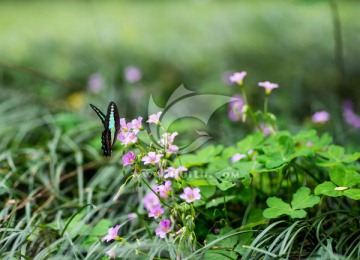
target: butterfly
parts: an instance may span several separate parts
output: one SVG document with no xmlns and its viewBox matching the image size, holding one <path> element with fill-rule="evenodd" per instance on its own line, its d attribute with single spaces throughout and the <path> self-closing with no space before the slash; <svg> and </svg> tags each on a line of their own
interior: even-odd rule
<svg viewBox="0 0 360 260">
<path fill-rule="evenodd" d="M 102 138 L 101 138 L 103 154 L 106 157 L 111 156 L 111 153 L 114 147 L 116 139 L 120 129 L 120 124 L 118 108 L 114 102 L 110 102 L 108 106 L 107 113 L 106 115 L 100 111 L 97 107 L 91 104 L 90 105 L 92 108 L 94 110 L 101 120 L 104 126 L 104 130 L 102 133 Z M 116 128 L 112 134 L 112 128 Z"/>
</svg>

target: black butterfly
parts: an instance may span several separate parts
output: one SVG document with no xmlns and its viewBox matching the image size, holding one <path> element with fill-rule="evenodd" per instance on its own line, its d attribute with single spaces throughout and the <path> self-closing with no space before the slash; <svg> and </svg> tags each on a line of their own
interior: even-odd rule
<svg viewBox="0 0 360 260">
<path fill-rule="evenodd" d="M 97 114 L 101 120 L 104 126 L 104 130 L 102 133 L 102 145 L 103 155 L 107 157 L 107 156 L 111 156 L 111 153 L 117 138 L 118 133 L 120 129 L 120 124 L 118 108 L 114 102 L 110 102 L 108 106 L 107 112 L 106 116 L 95 106 L 91 104 L 90 105 L 92 108 Z M 115 126 L 115 130 L 113 134 L 112 135 L 111 129 L 114 128 Z"/>
</svg>

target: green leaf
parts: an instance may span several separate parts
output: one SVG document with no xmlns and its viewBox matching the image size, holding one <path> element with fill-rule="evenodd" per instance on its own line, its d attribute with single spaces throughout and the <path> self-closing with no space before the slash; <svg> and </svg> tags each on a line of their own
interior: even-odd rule
<svg viewBox="0 0 360 260">
<path fill-rule="evenodd" d="M 292 203 L 291 201 L 291 206 L 283 201 L 279 198 L 275 197 L 268 198 L 266 202 L 269 208 L 265 209 L 263 213 L 264 217 L 269 218 L 275 218 L 279 217 L 283 215 L 288 215 L 292 218 L 304 218 L 307 214 L 305 210 L 302 209 L 312 207 L 316 204 L 319 203 L 320 199 L 319 197 L 314 195 L 310 195 L 311 192 L 309 188 L 305 187 L 301 187 L 293 196 Z"/>
<path fill-rule="evenodd" d="M 237 153 L 243 153 L 247 154 L 248 151 L 252 149 L 256 149 L 264 140 L 264 137 L 262 133 L 258 132 L 257 133 L 250 135 L 247 136 L 243 139 L 237 143 L 237 149 L 238 147 Z"/>
<path fill-rule="evenodd" d="M 101 219 L 96 225 L 90 229 L 89 236 L 101 236 L 106 234 L 108 230 L 112 225 L 112 222 L 110 220 L 106 219 Z"/>
<path fill-rule="evenodd" d="M 345 196 L 346 196 L 354 200 L 360 200 L 360 189 L 348 189 L 350 190 L 346 190 L 343 192 Z"/>
<path fill-rule="evenodd" d="M 344 155 L 344 148 L 340 146 L 335 145 L 331 145 L 328 150 L 327 152 L 318 152 L 321 156 L 325 157 L 326 160 L 321 161 L 316 164 L 323 167 L 331 167 L 344 163 L 350 163 L 355 161 L 360 158 L 360 153 L 356 153 L 348 155 Z"/>
<path fill-rule="evenodd" d="M 335 145 L 331 145 L 329 148 L 328 153 L 331 158 L 337 159 L 342 157 L 345 151 L 343 147 Z"/>
<path fill-rule="evenodd" d="M 190 167 L 197 166 L 201 166 L 208 163 L 212 162 L 217 155 L 223 150 L 223 146 L 221 145 L 216 146 L 210 145 L 200 150 L 195 154 L 187 154 L 180 156 L 180 160 L 184 166 L 188 168 Z"/>
<path fill-rule="evenodd" d="M 216 250 L 210 250 L 206 251 L 205 256 L 204 254 L 204 259 L 210 260 L 227 259 L 234 259 L 234 260 L 238 259 L 238 257 L 237 253 L 233 252 L 234 251 L 229 251 L 225 249 L 218 249 Z"/>
<path fill-rule="evenodd" d="M 265 220 L 266 221 L 268 220 L 262 215 L 263 211 L 260 209 L 254 208 L 250 210 L 247 221 L 246 222 L 246 227 L 248 228 L 252 228 L 256 226 L 264 224 Z"/>
<path fill-rule="evenodd" d="M 310 207 L 312 207 L 320 202 L 320 197 L 314 195 L 310 195 L 311 191 L 309 188 L 305 187 L 301 187 L 301 188 L 297 190 L 297 191 L 293 196 L 293 198 L 291 204 L 293 209 L 302 209 Z"/>
<path fill-rule="evenodd" d="M 217 185 L 217 186 L 220 190 L 225 191 L 237 185 L 231 181 L 220 181 Z"/>
<path fill-rule="evenodd" d="M 210 145 L 206 147 L 205 148 L 200 150 L 196 153 L 197 157 L 205 161 L 208 160 L 210 159 L 208 158 L 212 158 L 219 154 L 223 149 L 224 147 L 221 145 L 216 146 Z"/>
<path fill-rule="evenodd" d="M 264 162 L 267 169 L 278 169 L 285 166 L 287 164 L 292 160 L 298 157 L 309 157 L 314 155 L 314 152 L 308 147 L 302 147 L 295 149 L 295 145 L 294 141 L 291 136 L 284 132 L 284 135 L 280 136 L 276 142 L 269 141 L 263 149 L 265 154 L 264 156 L 258 156 L 257 160 L 260 162 Z"/>
<path fill-rule="evenodd" d="M 208 198 L 214 195 L 216 191 L 216 187 L 214 186 L 200 186 L 201 194 L 206 198 Z"/>
<path fill-rule="evenodd" d="M 248 173 L 253 174 L 264 172 L 268 172 L 272 170 L 267 169 L 261 164 L 257 161 L 240 161 L 235 163 L 231 166 L 235 169 L 239 171 L 243 171 Z"/>
<path fill-rule="evenodd" d="M 271 219 L 272 218 L 276 218 L 283 215 L 290 215 L 292 212 L 291 206 L 283 201 L 279 198 L 275 197 L 271 197 L 267 199 L 266 204 L 267 204 L 269 208 L 265 209 L 263 213 L 264 217 Z"/>
<path fill-rule="evenodd" d="M 318 185 L 317 186 L 314 191 L 315 195 L 319 195 L 322 194 L 327 196 L 334 197 L 342 196 L 342 191 L 338 191 L 334 189 L 337 187 L 333 182 L 325 181 L 327 182 L 322 183 Z"/>
<path fill-rule="evenodd" d="M 235 195 L 231 195 L 229 196 L 219 197 L 215 199 L 209 200 L 211 201 L 206 204 L 206 208 L 215 207 L 219 205 L 235 199 L 236 197 Z"/>
<path fill-rule="evenodd" d="M 191 185 L 192 186 L 215 186 L 222 190 L 223 191 L 225 191 L 236 185 L 232 180 L 229 180 L 225 178 L 221 179 L 222 178 L 217 178 L 212 174 L 208 173 L 206 177 L 198 177 L 195 175 L 186 179 L 187 184 Z"/>
<path fill-rule="evenodd" d="M 250 183 L 250 176 L 248 172 L 243 170 L 237 170 L 231 167 L 228 167 L 224 169 L 215 173 L 214 176 L 218 178 L 221 182 L 225 181 L 232 182 L 236 180 L 240 180 L 244 183 L 245 187 L 248 187 Z"/>
<path fill-rule="evenodd" d="M 249 232 L 250 233 L 246 233 L 238 235 L 238 243 L 234 249 L 234 251 L 240 253 L 238 254 L 242 255 L 242 256 L 246 254 L 246 253 L 249 249 L 243 247 L 243 245 L 247 245 L 251 244 L 253 234 Z"/>
<path fill-rule="evenodd" d="M 305 210 L 301 209 L 300 210 L 296 210 L 292 212 L 290 213 L 292 214 L 289 214 L 292 219 L 299 218 L 305 218 L 307 214 Z"/>
<path fill-rule="evenodd" d="M 355 185 L 360 184 L 360 174 L 355 171 L 352 171 L 345 168 L 341 166 L 334 166 L 330 171 L 330 178 L 337 186 L 344 187 L 349 187 L 349 188 Z"/>
</svg>

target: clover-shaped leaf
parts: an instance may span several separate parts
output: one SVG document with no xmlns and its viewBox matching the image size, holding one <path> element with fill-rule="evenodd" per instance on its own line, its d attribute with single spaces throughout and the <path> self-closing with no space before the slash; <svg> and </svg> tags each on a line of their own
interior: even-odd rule
<svg viewBox="0 0 360 260">
<path fill-rule="evenodd" d="M 269 218 L 277 218 L 283 215 L 288 215 L 292 218 L 302 218 L 306 217 L 307 213 L 304 209 L 311 207 L 319 203 L 320 199 L 319 197 L 314 195 L 310 195 L 311 192 L 309 188 L 305 187 L 301 187 L 293 196 L 291 204 L 286 203 L 279 198 L 273 197 L 268 198 L 266 202 L 269 208 L 265 209 L 263 213 L 264 217 Z"/>
<path fill-rule="evenodd" d="M 306 156 L 306 157 L 313 156 L 313 151 L 308 147 L 301 147 L 300 149 L 296 149 L 294 140 L 290 136 L 284 134 L 284 135 L 280 136 L 277 141 L 265 148 L 264 149 L 265 156 L 259 157 L 259 161 L 264 161 L 266 168 L 271 169 L 276 169 L 284 166 L 297 157 Z"/>
<path fill-rule="evenodd" d="M 337 186 L 344 187 L 351 187 L 355 185 L 360 184 L 360 174 L 355 171 L 349 170 L 345 168 L 340 166 L 335 166 L 337 167 L 333 167 L 330 171 L 330 178 Z"/>
<path fill-rule="evenodd" d="M 327 181 L 323 183 L 318 185 L 315 189 L 315 194 L 318 195 L 322 194 L 328 196 L 332 197 L 345 196 L 350 198 L 354 200 L 360 200 L 360 189 L 352 188 L 350 187 L 360 184 L 360 174 L 354 171 L 347 169 L 342 166 L 334 166 L 330 171 L 330 176 L 331 182 Z"/>
<path fill-rule="evenodd" d="M 326 159 L 316 164 L 323 167 L 330 167 L 342 164 L 343 163 L 351 163 L 355 161 L 360 158 L 360 153 L 349 154 L 345 154 L 345 151 L 343 147 L 335 145 L 331 145 L 328 150 L 329 151 L 325 152 L 318 153 Z"/>
</svg>

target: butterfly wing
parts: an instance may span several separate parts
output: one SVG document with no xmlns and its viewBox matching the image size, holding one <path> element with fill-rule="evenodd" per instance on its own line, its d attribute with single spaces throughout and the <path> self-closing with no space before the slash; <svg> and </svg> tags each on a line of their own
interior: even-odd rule
<svg viewBox="0 0 360 260">
<path fill-rule="evenodd" d="M 94 110 L 101 120 L 105 128 L 106 128 L 106 116 L 95 106 L 91 104 L 90 105 L 93 110 Z"/>
<path fill-rule="evenodd" d="M 111 149 L 113 148 L 117 139 L 117 136 L 119 132 L 120 128 L 120 122 L 118 109 L 115 103 L 114 102 L 110 102 L 108 107 L 107 114 L 105 120 L 105 129 L 108 129 L 110 132 L 111 137 L 109 138 L 112 140 L 111 145 Z M 113 133 L 111 133 L 111 129 L 114 128 L 115 128 Z"/>
<path fill-rule="evenodd" d="M 105 129 L 102 133 L 102 145 L 103 155 L 106 157 L 111 156 L 112 149 L 111 148 L 111 131 L 109 129 Z"/>
<path fill-rule="evenodd" d="M 104 125 L 104 129 L 102 133 L 102 145 L 103 155 L 107 157 L 112 155 L 111 154 L 111 153 L 116 141 L 118 133 L 120 129 L 120 122 L 118 109 L 115 103 L 114 102 L 110 102 L 108 106 L 107 113 L 105 116 L 95 105 L 89 104 L 99 117 Z M 112 128 L 115 128 L 114 132 L 111 131 Z"/>
</svg>

